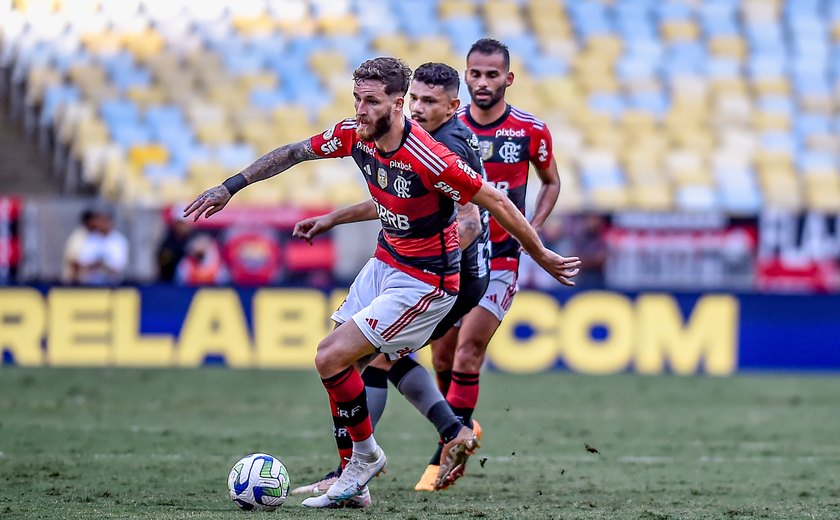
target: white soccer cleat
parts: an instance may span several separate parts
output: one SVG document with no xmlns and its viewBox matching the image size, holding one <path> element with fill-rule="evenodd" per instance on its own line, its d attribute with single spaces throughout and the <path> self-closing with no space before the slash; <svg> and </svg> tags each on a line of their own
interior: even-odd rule
<svg viewBox="0 0 840 520">
<path fill-rule="evenodd" d="M 291 494 L 324 494 L 334 482 L 337 481 L 341 473 L 340 468 L 335 470 L 328 473 L 318 481 L 302 486 L 297 487 L 292 490 Z"/>
<path fill-rule="evenodd" d="M 369 461 L 363 460 L 354 452 L 350 460 L 343 470 L 342 474 L 335 483 L 333 483 L 325 494 L 332 501 L 339 501 L 348 499 L 355 496 L 363 494 L 369 481 L 385 470 L 387 459 L 382 449 L 377 446 L 377 450 L 374 459 Z"/>
<path fill-rule="evenodd" d="M 364 486 L 361 493 L 346 500 L 334 501 L 329 499 L 326 494 L 316 496 L 305 499 L 301 505 L 308 508 L 321 508 L 338 509 L 343 508 L 358 509 L 370 507 L 372 503 L 370 492 L 368 487 Z"/>
</svg>

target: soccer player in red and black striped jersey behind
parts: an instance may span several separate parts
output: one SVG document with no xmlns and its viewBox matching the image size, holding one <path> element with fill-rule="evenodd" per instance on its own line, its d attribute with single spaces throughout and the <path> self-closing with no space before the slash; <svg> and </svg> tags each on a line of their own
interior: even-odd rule
<svg viewBox="0 0 840 520">
<path fill-rule="evenodd" d="M 484 38 L 475 42 L 468 51 L 465 77 L 472 103 L 459 109 L 458 116 L 477 135 L 488 183 L 505 194 L 521 213 L 525 213 L 525 201 L 529 164 L 533 164 L 542 183 L 530 223 L 535 230 L 539 230 L 552 210 L 559 195 L 560 181 L 552 150 L 552 139 L 547 126 L 537 118 L 506 103 L 505 90 L 513 83 L 514 75 L 510 70 L 510 56 L 507 47 L 496 39 Z M 520 243 L 493 217 L 490 222 L 491 254 L 491 272 L 489 286 L 478 306 L 465 316 L 457 336 L 445 338 L 458 345 L 440 345 L 433 349 L 433 361 L 441 390 L 457 415 L 467 424 L 471 424 L 471 417 L 479 396 L 479 374 L 489 342 L 510 307 L 517 289 Z M 433 490 L 436 455 L 414 489 Z"/>
<path fill-rule="evenodd" d="M 235 193 L 253 182 L 268 179 L 303 161 L 321 158 L 351 156 L 363 173 L 383 227 L 374 257 L 366 264 L 351 287 L 347 300 L 332 316 L 338 325 L 318 346 L 314 363 L 328 393 L 334 424 L 346 428 L 352 441 L 352 454 L 339 479 L 325 493 L 326 500 L 308 504 L 314 507 L 334 507 L 369 494 L 367 484 L 385 468 L 386 456 L 374 438 L 363 383 L 355 366 L 380 353 L 396 359 L 422 347 L 434 328 L 454 304 L 459 287 L 460 252 L 454 202 L 473 202 L 485 208 L 518 239 L 535 261 L 561 283 L 573 285 L 569 278 L 578 273 L 579 259 L 561 257 L 544 247 L 535 231 L 502 193 L 484 182 L 476 172 L 402 114 L 411 71 L 400 59 L 384 57 L 366 61 L 354 73 L 355 119 L 345 119 L 318 136 L 274 149 L 220 185 L 205 191 L 184 209 L 185 216 L 208 217 L 223 209 Z M 477 444 L 471 429 L 456 424 L 447 444 L 463 461 Z"/>
</svg>

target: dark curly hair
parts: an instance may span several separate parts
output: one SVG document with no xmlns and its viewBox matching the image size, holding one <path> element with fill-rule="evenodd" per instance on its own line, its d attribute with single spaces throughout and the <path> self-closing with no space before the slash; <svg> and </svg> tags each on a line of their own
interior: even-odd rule
<svg viewBox="0 0 840 520">
<path fill-rule="evenodd" d="M 374 80 L 382 82 L 385 87 L 385 92 L 388 96 L 394 93 L 399 93 L 404 96 L 408 89 L 412 71 L 403 60 L 391 57 L 378 57 L 364 62 L 353 72 L 353 78 L 356 83 L 365 80 Z"/>
<path fill-rule="evenodd" d="M 509 69 L 510 65 L 510 54 L 507 45 L 495 39 L 489 38 L 482 38 L 473 43 L 467 54 L 467 61 L 474 52 L 486 55 L 501 54 L 503 55 L 505 69 Z"/>
<path fill-rule="evenodd" d="M 432 62 L 421 64 L 414 72 L 413 79 L 431 86 L 441 86 L 447 91 L 451 91 L 456 97 L 459 91 L 460 81 L 459 73 L 455 69 L 448 65 L 442 63 Z"/>
</svg>

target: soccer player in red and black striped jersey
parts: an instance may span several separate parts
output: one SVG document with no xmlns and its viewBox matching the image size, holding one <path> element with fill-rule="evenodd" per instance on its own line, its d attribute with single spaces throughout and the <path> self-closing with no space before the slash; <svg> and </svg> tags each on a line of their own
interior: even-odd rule
<svg viewBox="0 0 840 520">
<path fill-rule="evenodd" d="M 221 184 L 202 193 L 184 209 L 185 216 L 208 217 L 223 209 L 235 193 L 255 181 L 266 180 L 301 162 L 321 158 L 351 156 L 363 173 L 383 227 L 374 256 L 358 275 L 344 304 L 332 315 L 338 326 L 319 344 L 314 362 L 328 393 L 334 424 L 346 428 L 352 440 L 352 454 L 339 479 L 330 486 L 323 500 L 308 503 L 315 507 L 334 507 L 369 493 L 367 483 L 384 469 L 386 457 L 373 435 L 363 382 L 355 367 L 381 352 L 394 359 L 422 347 L 434 328 L 454 304 L 459 287 L 460 252 L 454 202 L 473 202 L 484 207 L 517 238 L 534 260 L 561 283 L 573 285 L 569 278 L 578 273 L 579 259 L 564 258 L 547 249 L 516 207 L 501 192 L 483 182 L 475 171 L 402 114 L 411 71 L 400 59 L 382 57 L 364 62 L 354 73 L 355 119 L 347 119 L 313 138 L 276 148 Z M 447 446 L 462 463 L 478 444 L 470 428 L 456 424 Z"/>
<path fill-rule="evenodd" d="M 536 117 L 505 103 L 505 90 L 513 83 L 514 75 L 510 70 L 510 57 L 507 47 L 496 39 L 484 38 L 475 42 L 468 51 L 465 77 L 472 103 L 459 109 L 458 116 L 477 135 L 488 183 L 506 195 L 519 211 L 524 214 L 529 165 L 533 164 L 542 183 L 530 224 L 534 229 L 539 230 L 555 205 L 560 190 L 560 181 L 552 150 L 552 139 L 547 126 Z M 451 336 L 449 348 L 441 345 L 433 350 L 433 360 L 441 389 L 455 412 L 467 424 L 471 424 L 471 417 L 479 396 L 479 374 L 489 342 L 510 307 L 517 289 L 520 243 L 505 230 L 495 218 L 490 218 L 491 272 L 489 286 L 478 306 L 465 316 L 456 338 Z M 432 463 L 416 486 L 416 490 L 432 490 L 435 455 Z"/>
<path fill-rule="evenodd" d="M 443 63 L 424 63 L 415 70 L 409 91 L 411 117 L 436 140 L 453 152 L 474 170 L 483 173 L 477 137 L 455 116 L 460 103 L 458 96 L 460 80 L 458 71 Z M 366 367 L 362 375 L 365 385 L 372 422 L 375 427 L 385 408 L 387 400 L 389 380 L 437 429 L 442 438 L 446 438 L 446 430 L 456 416 L 428 372 L 411 357 L 403 357 L 395 361 L 388 361 L 379 356 Z M 457 203 L 457 216 L 460 244 L 462 251 L 459 292 L 454 306 L 438 324 L 430 338 L 432 346 L 452 330 L 457 331 L 459 321 L 480 302 L 489 283 L 489 216 L 487 211 L 469 203 L 462 205 Z M 305 219 L 295 225 L 295 235 L 309 241 L 343 223 L 378 219 L 373 201 L 369 200 L 351 206 L 335 210 L 328 214 Z M 317 481 L 294 488 L 291 493 L 323 493 L 340 475 L 342 470 L 341 465 Z M 333 432 L 341 459 L 347 457 L 351 444 L 346 430 L 334 428 Z M 434 461 L 430 485 L 434 487 L 439 476 L 439 469 L 442 453 L 438 453 Z"/>
</svg>

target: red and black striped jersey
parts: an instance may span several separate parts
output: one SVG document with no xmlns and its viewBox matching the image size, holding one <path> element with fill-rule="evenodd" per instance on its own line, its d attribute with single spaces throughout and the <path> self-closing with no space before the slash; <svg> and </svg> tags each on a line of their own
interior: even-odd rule
<svg viewBox="0 0 840 520">
<path fill-rule="evenodd" d="M 507 195 L 524 215 L 529 162 L 539 169 L 549 168 L 553 155 L 553 148 L 551 134 L 545 123 L 528 113 L 508 105 L 504 113 L 498 120 L 486 125 L 479 124 L 469 115 L 470 104 L 458 109 L 457 115 L 478 137 L 482 157 L 488 182 Z M 491 217 L 490 226 L 491 250 L 491 269 L 518 270 L 519 243 Z"/>
<path fill-rule="evenodd" d="M 457 293 L 459 287 L 460 249 L 454 202 L 465 204 L 477 193 L 483 182 L 481 176 L 462 160 L 443 145 L 436 141 L 417 124 L 406 118 L 404 136 L 397 150 L 387 153 L 377 149 L 373 141 L 361 141 L 356 132 L 355 119 L 345 119 L 323 133 L 310 138 L 310 143 L 316 154 L 322 157 L 352 157 L 364 176 L 383 228 L 379 236 L 375 257 L 384 262 L 420 280 L 452 293 Z"/>
</svg>

